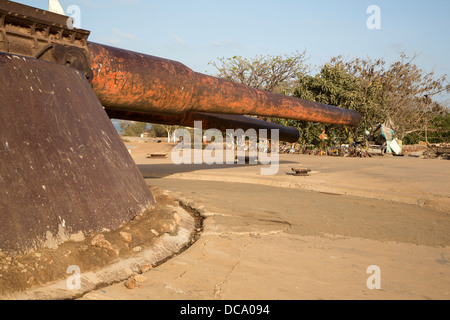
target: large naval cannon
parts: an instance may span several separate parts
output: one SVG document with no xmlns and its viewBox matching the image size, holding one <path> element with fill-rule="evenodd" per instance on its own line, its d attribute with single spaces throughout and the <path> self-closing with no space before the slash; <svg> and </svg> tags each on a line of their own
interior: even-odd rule
<svg viewBox="0 0 450 320">
<path fill-rule="evenodd" d="M 157 123 L 193 126 L 194 121 L 203 121 L 203 128 L 232 129 L 279 129 L 282 141 L 298 141 L 298 130 L 247 117 L 247 114 L 354 126 L 360 122 L 360 116 L 357 112 L 254 89 L 245 86 L 195 72 L 178 62 L 89 42 L 89 31 L 73 28 L 68 17 L 5 0 L 0 0 L 0 146 L 0 252 L 14 254 L 45 246 L 47 241 L 57 241 L 80 232 L 88 233 L 104 229 L 114 229 L 155 205 L 154 198 L 108 117 Z"/>
</svg>

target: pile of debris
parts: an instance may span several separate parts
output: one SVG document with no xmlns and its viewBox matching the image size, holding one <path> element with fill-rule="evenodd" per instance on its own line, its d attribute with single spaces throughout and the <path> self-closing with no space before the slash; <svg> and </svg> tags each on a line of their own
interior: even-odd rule
<svg viewBox="0 0 450 320">
<path fill-rule="evenodd" d="M 423 142 L 419 142 L 419 144 L 413 145 L 404 145 L 402 149 L 402 154 L 406 156 L 415 157 L 420 157 L 426 159 L 445 159 L 450 160 L 450 143 L 430 144 Z"/>
</svg>

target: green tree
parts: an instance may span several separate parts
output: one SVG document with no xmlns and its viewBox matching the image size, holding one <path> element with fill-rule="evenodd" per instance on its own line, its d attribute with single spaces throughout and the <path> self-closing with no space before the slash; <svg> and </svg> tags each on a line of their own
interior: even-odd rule
<svg viewBox="0 0 450 320">
<path fill-rule="evenodd" d="M 435 140 L 431 142 L 434 143 L 438 143 L 443 142 L 450 143 L 450 111 L 447 109 L 445 113 L 441 116 L 436 118 L 432 124 L 432 129 L 436 129 L 432 132 L 432 136 L 431 138 Z"/>
<path fill-rule="evenodd" d="M 356 58 L 346 61 L 341 56 L 333 58 L 321 68 L 319 74 L 313 77 L 307 76 L 300 78 L 298 87 L 295 91 L 294 96 L 340 107 L 357 110 L 362 116 L 361 124 L 353 133 L 353 138 L 360 136 L 367 130 L 371 130 L 377 123 L 381 123 L 389 119 L 393 120 L 397 136 L 401 139 L 405 139 L 409 135 L 426 130 L 433 124 L 435 119 L 445 114 L 445 107 L 433 100 L 432 97 L 448 90 L 449 86 L 445 86 L 446 76 L 436 78 L 434 72 L 426 73 L 415 65 L 416 56 L 408 57 L 405 53 L 401 53 L 398 61 L 388 66 L 384 59 L 362 59 Z M 342 136 L 346 128 L 340 129 L 334 126 L 333 130 L 339 131 Z"/>
<path fill-rule="evenodd" d="M 162 127 L 166 132 L 167 139 L 169 143 L 172 142 L 172 136 L 173 132 L 179 128 L 181 127 L 177 125 L 161 125 Z"/>
<path fill-rule="evenodd" d="M 317 144 L 317 136 L 326 131 L 330 138 L 329 142 L 340 143 L 346 143 L 354 140 L 361 135 L 364 129 L 371 127 L 374 122 L 373 106 L 373 101 L 366 98 L 370 93 L 364 91 L 359 79 L 346 72 L 341 66 L 333 64 L 333 62 L 324 65 L 316 76 L 309 75 L 299 78 L 297 87 L 294 92 L 294 96 L 299 98 L 348 109 L 357 110 L 362 116 L 362 120 L 360 126 L 355 129 L 342 126 L 322 124 L 315 126 L 313 132 L 311 132 L 311 125 L 303 122 L 293 122 L 290 124 L 298 127 L 301 135 L 301 139 L 304 143 Z M 333 136 L 335 141 L 331 141 Z"/>
<path fill-rule="evenodd" d="M 420 141 L 425 141 L 431 144 L 436 143 L 450 143 L 450 112 L 447 110 L 444 114 L 433 119 L 426 130 L 409 135 L 408 136 L 407 143 L 412 144 L 417 143 Z"/>
<path fill-rule="evenodd" d="M 298 51 L 290 55 L 266 56 L 259 55 L 251 59 L 244 58 L 240 56 L 235 56 L 231 58 L 221 58 L 216 62 L 211 62 L 208 64 L 215 67 L 218 72 L 217 77 L 245 85 L 257 89 L 290 95 L 295 87 L 298 77 L 306 73 L 309 67 L 306 63 L 307 59 L 306 55 L 306 51 L 298 52 Z"/>
<path fill-rule="evenodd" d="M 167 137 L 167 135 L 166 131 L 163 127 L 163 125 L 159 124 L 152 124 L 151 132 L 150 130 L 152 136 L 157 137 Z"/>
<path fill-rule="evenodd" d="M 143 133 L 148 131 L 148 125 L 147 123 L 128 121 L 123 121 L 119 124 L 122 132 L 122 136 L 134 137 L 139 136 Z"/>
<path fill-rule="evenodd" d="M 400 54 L 398 60 L 388 66 L 383 59 L 375 60 L 369 59 L 354 59 L 346 62 L 341 58 L 335 59 L 335 64 L 341 67 L 348 73 L 358 79 L 365 94 L 365 108 L 370 108 L 372 117 L 368 117 L 364 110 L 357 110 L 362 113 L 364 118 L 370 118 L 372 126 L 374 121 L 382 122 L 388 119 L 393 120 L 398 138 L 403 139 L 413 133 L 427 130 L 435 118 L 441 116 L 445 111 L 445 107 L 432 99 L 447 90 L 449 86 L 445 86 L 446 76 L 436 77 L 434 72 L 425 72 L 416 65 L 417 55 L 409 56 L 404 52 Z"/>
</svg>

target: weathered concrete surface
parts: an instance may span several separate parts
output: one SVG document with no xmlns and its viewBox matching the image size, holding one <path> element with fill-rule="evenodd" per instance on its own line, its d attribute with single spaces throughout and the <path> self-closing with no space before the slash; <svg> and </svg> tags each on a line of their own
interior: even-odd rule
<svg viewBox="0 0 450 320">
<path fill-rule="evenodd" d="M 181 192 L 181 199 L 196 206 L 207 216 L 202 236 L 191 248 L 166 263 L 145 274 L 147 279 L 140 288 L 128 290 L 121 283 L 88 294 L 85 299 L 278 299 L 448 299 L 450 290 L 449 249 L 449 217 L 445 214 L 414 206 L 402 204 L 385 204 L 380 201 L 328 195 L 269 187 L 244 184 L 166 180 L 152 180 L 152 184 Z M 369 290 L 365 284 L 370 275 L 366 273 L 368 266 L 376 265 L 381 268 L 381 290 Z"/>
<path fill-rule="evenodd" d="M 75 299 L 99 287 L 118 282 L 124 281 L 142 271 L 162 263 L 191 244 L 197 236 L 196 230 L 199 225 L 199 219 L 181 207 L 178 202 L 161 190 L 153 186 L 152 191 L 156 199 L 156 205 L 153 209 L 146 212 L 115 230 L 107 230 L 89 235 L 80 234 L 54 249 L 41 249 L 23 256 L 17 256 L 13 258 L 0 254 L 0 300 L 35 299 L 45 300 L 52 299 Z M 75 286 L 79 279 L 80 287 Z M 79 272 L 80 278 L 73 272 Z"/>
<path fill-rule="evenodd" d="M 295 178 L 284 174 L 297 161 L 317 172 L 310 177 L 295 177 L 296 181 L 309 179 L 312 186 L 326 185 L 334 194 L 306 191 L 301 188 L 278 188 L 265 183 L 257 184 L 257 167 L 244 167 L 210 168 L 205 166 L 193 168 L 169 166 L 167 160 L 158 159 L 152 169 L 160 178 L 147 179 L 148 183 L 170 191 L 186 204 L 194 207 L 206 217 L 202 236 L 192 247 L 164 264 L 144 274 L 145 279 L 140 288 L 129 290 L 121 283 L 88 293 L 82 299 L 334 299 L 448 299 L 450 291 L 450 217 L 444 206 L 440 211 L 427 207 L 389 200 L 413 199 L 416 194 L 424 198 L 433 197 L 446 200 L 448 182 L 444 174 L 448 168 L 448 162 L 442 161 L 399 158 L 367 159 L 346 159 L 288 156 L 279 175 L 263 179 L 278 181 Z M 150 176 L 149 158 L 141 157 L 148 146 L 134 141 L 132 153 L 146 176 Z M 373 265 L 379 266 L 381 271 L 381 290 L 369 290 L 367 268 Z M 341 194 L 349 190 L 363 190 L 365 198 Z M 407 196 L 388 200 L 390 193 L 393 197 L 401 193 Z M 185 176 L 180 180 L 180 172 L 191 175 L 191 181 Z M 228 182 L 239 177 L 244 183 Z M 375 194 L 371 200 L 368 185 Z M 385 200 L 378 200 L 378 194 L 382 194 Z M 341 182 L 339 186 L 332 186 L 337 181 Z M 206 177 L 214 181 L 201 181 Z"/>
<path fill-rule="evenodd" d="M 0 129 L 0 250 L 3 254 L 14 255 L 25 253 L 42 247 L 50 248 L 63 242 L 75 234 L 100 231 L 105 228 L 114 229 L 155 205 L 152 195 L 89 84 L 82 73 L 72 68 L 20 56 L 0 52 L 0 118 L 2 122 Z"/>
<path fill-rule="evenodd" d="M 146 158 L 147 150 L 150 146 L 137 140 L 129 142 L 136 148 L 132 150 L 132 154 L 145 178 L 162 178 L 167 177 L 178 179 L 248 183 L 313 191 L 333 193 L 418 205 L 450 213 L 450 162 L 446 160 L 431 160 L 403 157 L 345 158 L 294 155 L 280 155 L 280 163 L 278 173 L 273 176 L 261 176 L 260 172 L 262 167 L 266 167 L 270 165 L 184 165 L 173 166 L 170 155 L 165 159 L 152 159 Z M 294 177 L 291 169 L 296 167 L 312 169 L 310 177 Z M 165 145 L 158 147 L 168 152 L 169 148 Z"/>
</svg>

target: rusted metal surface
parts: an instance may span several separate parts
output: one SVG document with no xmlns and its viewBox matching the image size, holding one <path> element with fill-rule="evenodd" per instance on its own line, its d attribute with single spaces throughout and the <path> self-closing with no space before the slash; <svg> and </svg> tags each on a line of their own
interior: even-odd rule
<svg viewBox="0 0 450 320">
<path fill-rule="evenodd" d="M 0 51 L 11 53 L 18 54 L 64 65 L 68 65 L 83 72 L 88 80 L 92 80 L 92 71 L 88 62 L 87 43 L 90 32 L 85 30 L 79 29 L 69 28 L 67 22 L 71 18 L 6 0 L 0 0 Z"/>
<path fill-rule="evenodd" d="M 92 85 L 95 92 L 101 103 L 108 109 L 135 112 L 155 114 L 180 114 L 190 111 L 226 114 L 255 115 L 354 126 L 360 122 L 361 117 L 358 112 L 255 89 L 221 79 L 198 73 L 178 62 L 93 43 L 88 43 L 91 63 L 94 74 Z"/>
<path fill-rule="evenodd" d="M 0 118 L 2 122 L 0 129 L 0 249 L 5 253 L 21 252 L 45 245 L 54 243 L 80 231 L 87 233 L 104 229 L 115 229 L 125 221 L 129 221 L 154 204 L 154 198 L 111 122 L 82 73 L 72 68 L 10 54 L 0 53 Z"/>
<path fill-rule="evenodd" d="M 284 126 L 244 116 L 234 115 L 229 115 L 193 112 L 188 112 L 178 115 L 160 115 L 152 114 L 121 111 L 105 109 L 110 118 L 136 121 L 150 123 L 173 125 L 179 125 L 189 127 L 194 127 L 194 121 L 201 121 L 203 130 L 212 129 L 217 129 L 224 132 L 228 129 L 242 129 L 245 131 L 249 129 L 255 129 L 258 134 L 261 129 L 267 130 L 266 138 L 271 140 L 271 130 L 279 130 L 279 140 L 289 142 L 297 142 L 299 138 L 299 133 L 298 129 Z"/>
</svg>

